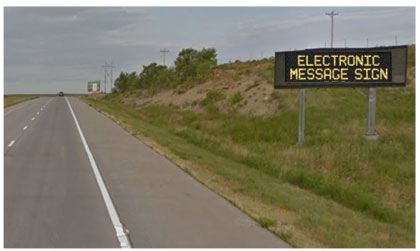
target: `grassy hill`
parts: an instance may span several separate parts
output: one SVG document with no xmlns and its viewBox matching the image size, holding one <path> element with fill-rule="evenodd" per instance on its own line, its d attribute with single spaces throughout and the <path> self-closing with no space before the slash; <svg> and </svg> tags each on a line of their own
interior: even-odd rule
<svg viewBox="0 0 420 251">
<path fill-rule="evenodd" d="M 295 247 L 415 247 L 415 47 L 410 45 L 408 82 L 406 88 L 377 88 L 377 130 L 380 135 L 379 141 L 370 141 L 365 138 L 367 101 L 361 94 L 351 88 L 307 90 L 305 145 L 297 146 L 298 90 L 273 90 L 274 60 L 270 59 L 221 65 L 214 69 L 210 79 L 189 89 L 176 88 L 153 92 L 147 90 L 82 98 L 86 102 L 115 120 L 134 135 L 173 161 L 199 181 L 223 196 L 267 228 Z"/>
</svg>

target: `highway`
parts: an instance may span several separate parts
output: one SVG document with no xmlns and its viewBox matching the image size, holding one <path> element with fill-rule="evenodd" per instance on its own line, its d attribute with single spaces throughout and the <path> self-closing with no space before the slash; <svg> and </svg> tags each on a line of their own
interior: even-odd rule
<svg viewBox="0 0 420 251">
<path fill-rule="evenodd" d="M 116 248 L 123 247 L 146 248 L 232 247 L 290 247 L 270 232 L 262 228 L 254 221 L 227 201 L 195 180 L 167 159 L 154 151 L 109 119 L 75 97 L 44 97 L 15 105 L 4 110 L 4 247 L 9 248 Z"/>
</svg>

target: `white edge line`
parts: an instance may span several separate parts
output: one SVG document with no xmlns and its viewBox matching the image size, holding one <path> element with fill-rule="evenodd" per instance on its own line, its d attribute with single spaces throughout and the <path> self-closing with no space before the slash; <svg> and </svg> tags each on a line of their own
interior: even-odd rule
<svg viewBox="0 0 420 251">
<path fill-rule="evenodd" d="M 15 142 L 15 140 L 13 140 L 9 143 L 8 147 L 12 147 Z"/>
<path fill-rule="evenodd" d="M 71 106 L 66 96 L 65 98 L 67 103 L 74 120 L 80 136 L 85 150 L 87 154 L 92 168 L 102 195 L 110 217 L 115 229 L 118 240 L 122 248 L 131 248 L 131 245 L 125 232 L 122 225 L 113 203 L 107 190 L 104 182 L 94 159 L 86 140 Z"/>
<path fill-rule="evenodd" d="M 32 117 L 32 120 L 35 120 L 35 117 Z"/>
<path fill-rule="evenodd" d="M 23 129 L 24 130 L 28 129 L 27 128 L 26 124 Z"/>
</svg>

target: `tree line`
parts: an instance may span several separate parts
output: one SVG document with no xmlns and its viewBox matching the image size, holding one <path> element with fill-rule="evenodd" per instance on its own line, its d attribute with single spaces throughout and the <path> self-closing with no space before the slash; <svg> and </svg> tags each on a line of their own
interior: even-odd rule
<svg viewBox="0 0 420 251">
<path fill-rule="evenodd" d="M 117 79 L 115 81 L 115 88 L 112 92 L 125 92 L 140 89 L 151 89 L 155 90 L 169 88 L 175 88 L 181 85 L 192 85 L 203 82 L 211 76 L 211 72 L 214 67 L 217 66 L 216 50 L 213 48 L 206 48 L 199 50 L 190 48 L 180 51 L 174 63 L 175 67 L 169 67 L 153 63 L 143 66 L 143 69 L 139 75 L 136 72 L 128 73 L 121 72 Z"/>
</svg>

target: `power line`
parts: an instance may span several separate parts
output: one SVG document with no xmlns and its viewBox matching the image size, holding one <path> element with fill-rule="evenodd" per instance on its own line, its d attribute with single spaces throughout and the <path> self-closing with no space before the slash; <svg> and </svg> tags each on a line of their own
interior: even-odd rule
<svg viewBox="0 0 420 251">
<path fill-rule="evenodd" d="M 338 14 L 340 13 L 335 13 L 334 10 L 330 13 L 326 13 L 326 15 L 331 17 L 331 48 L 333 48 L 333 39 L 334 23 L 334 16 L 340 15 Z"/>
</svg>

